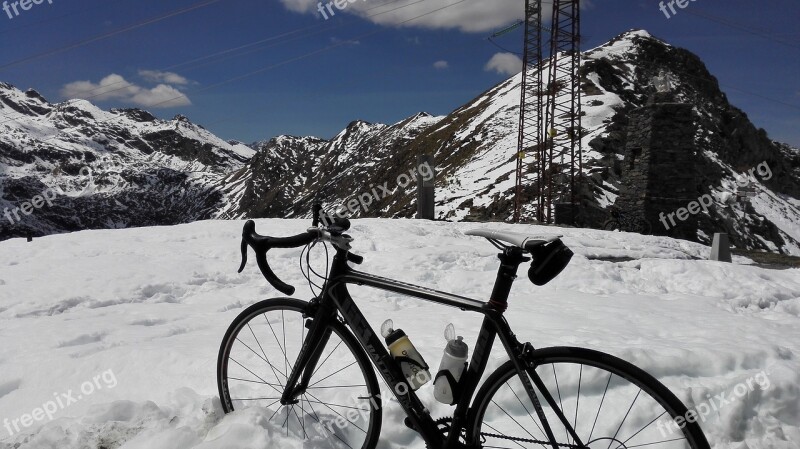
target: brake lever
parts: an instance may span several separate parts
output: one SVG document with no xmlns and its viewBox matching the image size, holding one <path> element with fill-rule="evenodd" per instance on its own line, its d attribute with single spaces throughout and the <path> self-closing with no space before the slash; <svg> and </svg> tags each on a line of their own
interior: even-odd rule
<svg viewBox="0 0 800 449">
<path fill-rule="evenodd" d="M 238 273 L 242 273 L 247 263 L 248 255 L 247 256 L 248 245 L 247 241 L 244 239 L 242 239 L 241 248 L 242 257 L 242 261 L 239 270 L 238 268 Z"/>
</svg>

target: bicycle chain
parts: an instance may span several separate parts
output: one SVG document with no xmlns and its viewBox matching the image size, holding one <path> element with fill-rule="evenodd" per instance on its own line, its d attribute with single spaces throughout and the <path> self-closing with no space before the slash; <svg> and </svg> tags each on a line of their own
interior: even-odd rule
<svg viewBox="0 0 800 449">
<path fill-rule="evenodd" d="M 552 445 L 550 442 L 546 441 L 516 437 L 512 437 L 504 435 L 494 434 L 481 431 L 480 436 L 484 438 L 484 439 L 488 437 L 512 441 L 519 443 L 521 442 L 526 443 L 542 445 L 548 447 Z M 450 428 L 449 424 L 453 419 L 446 417 L 436 420 L 436 425 L 441 429 L 443 433 L 449 432 Z M 587 447 L 573 444 L 556 443 L 557 446 L 572 449 L 581 449 Z"/>
<path fill-rule="evenodd" d="M 517 437 L 511 437 L 503 435 L 494 434 L 483 432 L 479 433 L 483 437 L 490 437 L 507 440 L 513 441 L 518 443 L 520 442 L 543 445 L 543 446 L 548 447 L 552 445 L 550 442 L 532 439 L 521 438 Z M 573 449 L 579 449 L 587 447 L 573 444 L 556 443 L 557 446 Z"/>
</svg>

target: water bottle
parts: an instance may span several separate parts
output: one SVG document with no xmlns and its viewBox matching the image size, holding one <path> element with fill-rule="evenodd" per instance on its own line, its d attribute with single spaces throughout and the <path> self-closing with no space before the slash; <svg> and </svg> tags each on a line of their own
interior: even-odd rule
<svg viewBox="0 0 800 449">
<path fill-rule="evenodd" d="M 459 386 L 459 382 L 463 374 L 467 367 L 468 347 L 461 336 L 456 338 L 454 326 L 450 323 L 445 330 L 445 338 L 448 342 L 443 355 L 434 383 L 434 396 L 437 401 L 449 405 L 454 405 L 458 402 L 460 394 Z"/>
<path fill-rule="evenodd" d="M 431 378 L 428 365 L 404 332 L 399 329 L 394 331 L 392 320 L 388 320 L 382 324 L 381 332 L 386 341 L 390 353 L 399 364 L 410 388 L 415 391 L 427 383 Z"/>
</svg>

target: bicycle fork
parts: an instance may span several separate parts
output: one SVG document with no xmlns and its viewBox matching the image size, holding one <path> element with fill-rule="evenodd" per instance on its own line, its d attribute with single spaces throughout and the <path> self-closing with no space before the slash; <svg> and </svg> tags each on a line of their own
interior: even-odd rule
<svg viewBox="0 0 800 449">
<path fill-rule="evenodd" d="M 305 322 L 309 333 L 288 378 L 281 400 L 282 405 L 298 404 L 298 398 L 305 393 L 314 374 L 323 352 L 329 341 L 333 330 L 328 324 L 328 320 L 335 319 L 336 313 L 335 309 L 321 306 L 316 309 L 313 317 Z"/>
</svg>

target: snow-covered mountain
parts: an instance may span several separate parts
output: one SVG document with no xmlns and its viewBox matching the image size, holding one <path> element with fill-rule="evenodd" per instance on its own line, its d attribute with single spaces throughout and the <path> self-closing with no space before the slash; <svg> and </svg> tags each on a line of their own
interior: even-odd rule
<svg viewBox="0 0 800 449">
<path fill-rule="evenodd" d="M 674 169 L 694 171 L 699 182 L 690 188 L 689 199 L 712 193 L 716 205 L 701 217 L 697 233 L 688 237 L 706 243 L 714 232 L 728 232 L 735 246 L 800 254 L 800 151 L 770 140 L 764 131 L 753 126 L 743 112 L 732 106 L 700 59 L 688 51 L 670 46 L 641 30 L 624 33 L 603 46 L 585 52 L 581 74 L 584 112 L 583 164 L 588 183 L 581 193 L 585 208 L 602 211 L 589 216 L 587 225 L 599 227 L 608 216 L 602 210 L 615 202 L 625 181 L 621 166 L 626 157 L 626 142 L 630 112 L 647 104 L 654 91 L 651 80 L 662 72 L 669 73 L 675 87 L 675 101 L 694 105 L 697 133 L 690 166 Z M 306 217 L 314 198 L 322 201 L 330 208 L 343 208 L 350 200 L 371 191 L 371 186 L 388 184 L 393 193 L 374 202 L 367 210 L 356 211 L 356 216 L 413 217 L 416 203 L 415 185 L 399 188 L 397 179 L 414 168 L 418 154 L 436 154 L 437 217 L 452 220 L 510 220 L 512 211 L 521 76 L 512 77 L 445 117 L 414 116 L 391 127 L 355 122 L 330 141 L 283 136 L 258 145 L 259 155 L 232 179 L 231 196 L 237 199 L 238 208 L 226 210 L 225 217 Z M 729 204 L 725 200 L 735 193 L 736 176 L 766 161 L 772 174 L 770 180 L 757 179 L 758 195 L 750 204 Z M 549 71 L 547 63 L 540 70 Z"/>
<path fill-rule="evenodd" d="M 34 90 L 23 92 L 7 84 L 0 84 L 0 212 L 0 239 L 28 234 L 38 235 L 92 228 L 116 228 L 181 223 L 210 217 L 215 214 L 224 198 L 219 186 L 227 174 L 244 166 L 256 152 L 244 145 L 225 142 L 181 115 L 165 122 L 141 110 L 131 109 L 104 111 L 84 100 L 72 100 L 52 105 Z M 50 197 L 49 201 L 37 208 L 33 202 L 36 197 Z"/>
<path fill-rule="evenodd" d="M 307 217 L 314 201 L 320 200 L 329 208 L 343 208 L 362 195 L 370 196 L 371 205 L 356 211 L 355 216 L 413 217 L 416 209 L 415 184 L 398 182 L 415 168 L 420 154 L 435 154 L 437 216 L 449 220 L 510 220 L 512 207 L 521 75 L 496 86 L 443 118 L 421 113 L 389 126 L 355 121 L 333 138 L 281 136 L 248 147 L 223 141 L 180 117 L 165 123 L 138 109 L 103 112 L 81 100 L 51 105 L 33 91 L 23 93 L 7 85 L 0 85 L 0 112 L 17 120 L 0 119 L 0 187 L 6 190 L 0 208 L 16 207 L 48 187 L 61 186 L 67 194 L 12 226 L 0 216 L 0 238 L 90 228 L 169 224 L 207 218 L 276 217 Z M 675 83 L 675 100 L 694 105 L 696 136 L 689 166 L 675 169 L 692 170 L 699 182 L 689 188 L 688 199 L 710 194 L 716 201 L 708 213 L 700 213 L 697 232 L 685 237 L 707 243 L 713 232 L 727 232 L 737 247 L 800 254 L 800 150 L 772 141 L 749 121 L 745 113 L 732 106 L 698 56 L 658 40 L 643 31 L 630 31 L 584 54 L 581 87 L 583 91 L 583 165 L 587 180 L 580 194 L 588 226 L 600 226 L 625 186 L 624 164 L 631 112 L 647 104 L 653 93 L 652 78 L 664 71 Z M 749 203 L 730 204 L 727 200 L 736 190 L 736 175 L 764 162 L 773 176 L 755 181 L 758 196 Z M 97 188 L 87 190 L 80 168 L 106 156 L 122 168 L 120 174 L 100 168 L 93 172 Z"/>
</svg>

